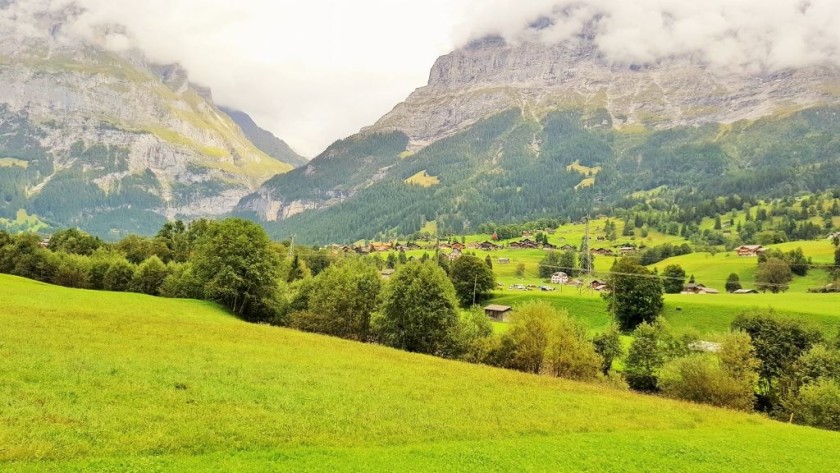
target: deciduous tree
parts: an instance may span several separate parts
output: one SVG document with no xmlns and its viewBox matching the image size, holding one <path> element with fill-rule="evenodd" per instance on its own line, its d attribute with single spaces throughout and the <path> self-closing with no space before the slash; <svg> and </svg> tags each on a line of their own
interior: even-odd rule
<svg viewBox="0 0 840 473">
<path fill-rule="evenodd" d="M 608 309 L 614 316 L 621 329 L 627 331 L 632 330 L 643 322 L 652 322 L 657 318 L 663 307 L 663 297 L 661 281 L 635 259 L 626 257 L 616 261 L 612 267 L 608 282 L 610 290 L 604 296 L 608 303 Z"/>
<path fill-rule="evenodd" d="M 272 315 L 263 313 L 264 308 L 272 305 L 272 300 L 277 296 L 280 262 L 279 257 L 272 249 L 270 240 L 262 228 L 256 224 L 242 219 L 228 219 L 223 221 L 211 223 L 205 233 L 197 242 L 193 264 L 193 272 L 205 289 L 205 297 L 220 302 L 235 313 L 251 321 L 267 320 Z"/>
<path fill-rule="evenodd" d="M 683 289 L 685 284 L 686 272 L 680 265 L 669 265 L 664 268 L 662 275 L 664 292 L 668 294 L 679 294 Z"/>
<path fill-rule="evenodd" d="M 485 262 L 474 256 L 468 255 L 463 255 L 452 263 L 450 274 L 450 278 L 455 288 L 456 294 L 461 305 L 465 307 L 475 304 L 486 297 L 495 286 L 495 277 L 492 271 Z"/>
<path fill-rule="evenodd" d="M 409 262 L 397 269 L 383 292 L 383 301 L 380 317 L 375 319 L 376 331 L 382 343 L 397 348 L 413 352 L 436 354 L 452 344 L 453 327 L 458 323 L 457 302 L 454 287 L 444 271 L 434 263 Z"/>
</svg>

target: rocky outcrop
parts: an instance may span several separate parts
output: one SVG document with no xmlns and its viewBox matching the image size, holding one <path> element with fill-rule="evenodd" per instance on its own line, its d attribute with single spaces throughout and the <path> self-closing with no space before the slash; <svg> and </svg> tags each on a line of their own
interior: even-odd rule
<svg viewBox="0 0 840 473">
<path fill-rule="evenodd" d="M 211 216 L 230 212 L 239 200 L 276 174 L 291 170 L 293 166 L 267 155 L 253 144 L 234 121 L 214 104 L 210 90 L 190 82 L 187 71 L 177 65 L 154 65 L 139 51 L 113 52 L 91 41 L 60 35 L 65 19 L 57 15 L 42 17 L 38 25 L 44 34 L 21 36 L 19 32 L 0 32 L 0 107 L 20 124 L 24 123 L 30 137 L 36 137 L 43 158 L 34 157 L 46 171 L 32 172 L 19 178 L 29 200 L 34 199 L 58 177 L 70 173 L 78 186 L 93 182 L 103 194 L 95 212 L 106 212 L 122 206 L 149 210 L 167 218 Z M 155 197 L 142 203 L 112 197 L 115 190 L 124 192 L 130 187 Z M 0 151 L 9 157 L 28 152 L 10 139 L 0 139 Z M 53 215 L 58 224 L 83 224 L 82 220 L 69 222 Z"/>
<path fill-rule="evenodd" d="M 528 43 L 510 45 L 500 38 L 491 37 L 475 42 L 438 59 L 431 71 L 427 86 L 418 89 L 366 131 L 400 130 L 411 137 L 412 148 L 416 150 L 466 128 L 481 119 L 509 108 L 520 108 L 524 114 L 537 118 L 549 111 L 567 109 L 588 110 L 591 114 L 590 126 L 639 127 L 658 129 L 706 123 L 730 123 L 742 120 L 752 120 L 776 113 L 793 111 L 815 105 L 840 103 L 840 73 L 835 67 L 818 67 L 751 74 L 713 70 L 688 58 L 674 58 L 654 64 L 617 64 L 606 61 L 589 38 L 581 38 L 560 44 Z"/>
</svg>

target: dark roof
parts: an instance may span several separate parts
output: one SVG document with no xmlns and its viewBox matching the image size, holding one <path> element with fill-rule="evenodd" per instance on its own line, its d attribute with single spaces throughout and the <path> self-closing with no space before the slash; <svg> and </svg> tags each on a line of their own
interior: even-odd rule
<svg viewBox="0 0 840 473">
<path fill-rule="evenodd" d="M 487 306 L 483 309 L 486 311 L 499 312 L 504 312 L 512 310 L 513 309 L 509 306 L 499 305 L 492 304 Z"/>
</svg>

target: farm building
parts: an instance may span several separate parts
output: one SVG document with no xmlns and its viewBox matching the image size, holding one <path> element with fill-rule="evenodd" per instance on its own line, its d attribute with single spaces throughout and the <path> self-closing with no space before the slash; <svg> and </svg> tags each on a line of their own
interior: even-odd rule
<svg viewBox="0 0 840 473">
<path fill-rule="evenodd" d="M 512 249 L 536 249 L 540 246 L 534 241 L 529 239 L 525 239 L 518 242 L 513 242 L 508 246 Z"/>
<path fill-rule="evenodd" d="M 719 294 L 719 291 L 717 289 L 709 288 L 701 284 L 688 284 L 681 293 L 684 294 Z"/>
<path fill-rule="evenodd" d="M 609 289 L 608 284 L 606 281 L 598 280 L 593 280 L 590 284 L 590 288 L 596 291 L 605 291 Z"/>
<path fill-rule="evenodd" d="M 733 294 L 758 294 L 758 291 L 754 289 L 740 289 L 733 291 Z"/>
<path fill-rule="evenodd" d="M 510 259 L 508 258 L 504 258 L 500 257 L 499 259 L 498 257 L 498 263 L 501 264 L 508 264 L 510 263 Z"/>
<path fill-rule="evenodd" d="M 508 320 L 509 316 L 512 311 L 512 307 L 503 305 L 494 305 L 489 305 L 484 308 L 485 314 L 490 318 L 497 321 L 505 322 Z"/>
<path fill-rule="evenodd" d="M 569 275 L 564 272 L 557 272 L 552 275 L 551 279 L 551 283 L 554 284 L 566 284 L 569 280 Z"/>
<path fill-rule="evenodd" d="M 760 245 L 742 245 L 736 249 L 738 256 L 744 257 L 748 257 L 757 256 L 762 253 L 767 249 Z"/>
</svg>

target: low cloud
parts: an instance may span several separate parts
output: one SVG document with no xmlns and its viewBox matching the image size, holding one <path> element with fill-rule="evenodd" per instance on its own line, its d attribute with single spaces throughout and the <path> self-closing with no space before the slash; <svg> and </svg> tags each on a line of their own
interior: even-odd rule
<svg viewBox="0 0 840 473">
<path fill-rule="evenodd" d="M 687 56 L 715 67 L 750 73 L 824 64 L 840 64 L 840 4 L 835 0 L 707 0 L 700 2 L 680 0 L 619 0 L 535 1 L 526 9 L 511 9 L 512 1 L 492 0 L 467 34 L 460 37 L 460 42 L 489 34 L 500 34 L 510 42 L 537 41 L 556 43 L 569 40 L 589 28 L 600 51 L 608 59 L 623 63 L 652 63 L 669 57 Z M 531 27 L 538 19 L 543 19 L 540 29 Z"/>
</svg>

